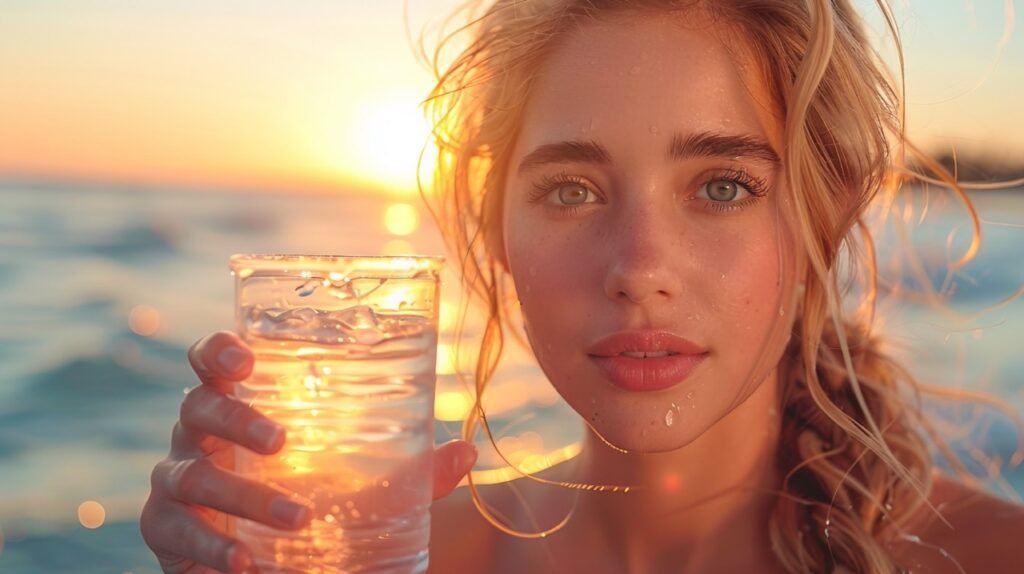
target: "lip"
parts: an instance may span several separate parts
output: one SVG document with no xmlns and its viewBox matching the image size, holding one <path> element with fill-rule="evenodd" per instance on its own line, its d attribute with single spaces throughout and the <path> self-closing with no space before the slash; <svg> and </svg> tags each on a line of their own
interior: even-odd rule
<svg viewBox="0 0 1024 574">
<path fill-rule="evenodd" d="M 650 392 L 666 389 L 681 383 L 708 356 L 708 350 L 669 331 L 641 330 L 619 332 L 599 341 L 587 350 L 589 356 L 614 385 L 631 392 Z M 666 352 L 674 353 L 667 356 L 638 358 L 621 355 L 626 352 Z"/>
</svg>

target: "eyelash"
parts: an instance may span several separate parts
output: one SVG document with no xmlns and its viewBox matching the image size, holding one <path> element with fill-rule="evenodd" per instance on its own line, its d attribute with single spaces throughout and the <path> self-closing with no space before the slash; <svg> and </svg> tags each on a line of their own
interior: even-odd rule
<svg viewBox="0 0 1024 574">
<path fill-rule="evenodd" d="M 745 209 L 763 198 L 768 192 L 768 185 L 765 179 L 752 176 L 744 170 L 730 168 L 705 179 L 702 186 L 714 181 L 725 180 L 739 185 L 746 189 L 751 197 L 737 202 L 726 202 L 707 199 L 704 207 L 718 213 L 739 211 Z M 579 185 L 593 193 L 589 186 L 583 178 L 562 172 L 552 175 L 544 176 L 534 184 L 534 189 L 530 194 L 530 202 L 539 202 L 561 185 L 570 183 Z M 579 204 L 569 206 L 555 206 L 557 210 L 568 215 L 575 214 L 582 208 Z"/>
</svg>

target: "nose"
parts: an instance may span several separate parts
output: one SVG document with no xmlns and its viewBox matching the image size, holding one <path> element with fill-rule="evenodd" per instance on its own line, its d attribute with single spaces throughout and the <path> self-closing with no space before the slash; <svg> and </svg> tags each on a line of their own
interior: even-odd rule
<svg viewBox="0 0 1024 574">
<path fill-rule="evenodd" d="M 640 304 L 672 300 L 680 295 L 682 278 L 680 273 L 682 260 L 685 256 L 681 247 L 679 221 L 664 211 L 659 215 L 653 210 L 638 210 L 637 214 L 623 213 L 615 224 L 618 232 L 611 235 L 610 258 L 605 276 L 604 287 L 607 296 L 616 301 L 627 301 Z"/>
</svg>

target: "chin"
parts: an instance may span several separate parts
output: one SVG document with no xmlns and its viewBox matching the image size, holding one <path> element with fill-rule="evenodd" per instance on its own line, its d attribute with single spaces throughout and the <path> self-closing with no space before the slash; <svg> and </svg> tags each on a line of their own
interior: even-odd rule
<svg viewBox="0 0 1024 574">
<path fill-rule="evenodd" d="M 672 426 L 666 426 L 663 419 L 638 420 L 634 419 L 627 420 L 620 424 L 612 417 L 601 421 L 600 414 L 596 420 L 587 417 L 589 424 L 588 433 L 596 432 L 601 435 L 593 437 L 596 444 L 603 446 L 602 437 L 610 444 L 631 454 L 653 454 L 671 452 L 688 445 L 701 435 L 705 429 L 697 420 L 674 422 Z"/>
</svg>

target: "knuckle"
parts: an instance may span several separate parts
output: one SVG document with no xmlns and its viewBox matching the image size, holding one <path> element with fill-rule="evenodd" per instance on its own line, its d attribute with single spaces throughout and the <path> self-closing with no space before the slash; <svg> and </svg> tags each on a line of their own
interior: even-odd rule
<svg viewBox="0 0 1024 574">
<path fill-rule="evenodd" d="M 189 426 L 194 426 L 202 412 L 214 406 L 219 397 L 211 393 L 204 385 L 190 390 L 181 403 L 179 414 L 179 420 Z"/>
<path fill-rule="evenodd" d="M 159 493 L 166 492 L 166 476 L 168 472 L 171 461 L 167 459 L 163 459 L 156 464 L 151 472 L 150 477 L 151 493 Z"/>
<path fill-rule="evenodd" d="M 139 522 L 139 528 L 140 534 L 145 544 L 152 550 L 156 550 L 158 546 L 159 532 L 162 521 L 152 497 L 152 495 L 147 501 L 142 510 Z"/>
<path fill-rule="evenodd" d="M 187 459 L 180 461 L 175 461 L 167 471 L 165 484 L 169 493 L 175 498 L 182 500 L 208 500 L 211 488 L 209 478 L 214 465 L 206 459 Z"/>
<path fill-rule="evenodd" d="M 237 400 L 229 398 L 224 401 L 224 405 L 222 408 L 223 419 L 226 428 L 235 430 L 242 436 L 244 436 L 247 424 L 253 419 L 254 412 L 252 408 Z"/>
</svg>

